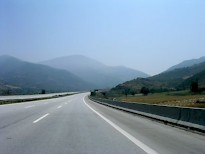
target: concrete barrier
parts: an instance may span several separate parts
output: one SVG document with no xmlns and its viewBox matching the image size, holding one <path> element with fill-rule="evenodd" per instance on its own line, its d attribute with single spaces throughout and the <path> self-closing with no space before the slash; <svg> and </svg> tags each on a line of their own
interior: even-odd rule
<svg viewBox="0 0 205 154">
<path fill-rule="evenodd" d="M 177 107 L 154 105 L 142 103 L 131 103 L 115 101 L 110 100 L 106 99 L 102 99 L 93 97 L 88 97 L 92 100 L 98 103 L 112 107 L 129 112 L 130 112 L 142 115 L 148 117 L 152 118 L 169 123 L 182 126 L 188 128 L 196 130 L 203 132 L 205 132 L 205 109 L 193 108 Z"/>
<path fill-rule="evenodd" d="M 205 131 L 205 111 L 204 109 L 188 108 L 180 108 L 181 112 L 180 117 L 178 123 L 178 124 L 186 126 L 190 128 L 196 128 L 196 129 Z"/>
</svg>

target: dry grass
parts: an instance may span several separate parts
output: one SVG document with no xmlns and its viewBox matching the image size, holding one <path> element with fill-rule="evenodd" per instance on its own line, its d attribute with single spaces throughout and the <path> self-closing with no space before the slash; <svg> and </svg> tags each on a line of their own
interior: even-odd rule
<svg viewBox="0 0 205 154">
<path fill-rule="evenodd" d="M 175 106 L 192 107 L 205 108 L 205 95 L 192 95 L 182 96 L 172 95 L 168 95 L 164 93 L 160 93 L 162 94 L 151 94 L 147 96 L 133 96 L 121 97 L 117 98 L 117 100 L 129 102 L 137 102 L 142 103 L 155 104 L 164 105 Z M 196 103 L 197 101 L 202 102 L 200 103 Z"/>
</svg>

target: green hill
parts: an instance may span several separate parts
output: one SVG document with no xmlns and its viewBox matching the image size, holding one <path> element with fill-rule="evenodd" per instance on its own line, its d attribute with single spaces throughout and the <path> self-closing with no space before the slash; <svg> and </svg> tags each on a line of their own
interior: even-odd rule
<svg viewBox="0 0 205 154">
<path fill-rule="evenodd" d="M 198 73 L 182 82 L 179 86 L 181 88 L 183 88 L 186 89 L 184 88 L 188 89 L 193 81 L 198 81 L 199 87 L 200 88 L 205 88 L 205 70 L 201 71 L 200 73 Z"/>
<path fill-rule="evenodd" d="M 198 73 L 199 73 L 204 70 L 205 70 L 205 62 L 202 63 L 193 65 L 194 66 L 182 68 L 176 69 L 172 71 L 166 72 L 160 74 L 149 78 L 150 79 L 154 81 L 156 81 L 164 83 L 167 87 L 168 88 L 177 88 L 179 84 L 180 84 L 187 79 L 191 78 L 193 76 Z"/>
<path fill-rule="evenodd" d="M 139 78 L 129 81 L 126 82 L 117 86 L 110 91 L 115 92 L 126 92 L 124 91 L 134 92 L 139 93 L 142 87 L 146 87 L 150 89 L 152 91 L 159 91 L 176 90 L 180 90 L 189 89 L 192 81 L 196 80 L 196 78 L 199 82 L 199 86 L 204 87 L 205 85 L 205 62 L 202 63 L 193 65 L 194 66 L 189 67 L 181 68 L 159 74 L 151 77 L 145 78 Z"/>
</svg>

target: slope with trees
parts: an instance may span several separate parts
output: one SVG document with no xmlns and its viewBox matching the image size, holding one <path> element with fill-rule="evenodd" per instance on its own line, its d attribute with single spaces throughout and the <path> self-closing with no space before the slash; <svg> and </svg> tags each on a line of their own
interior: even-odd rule
<svg viewBox="0 0 205 154">
<path fill-rule="evenodd" d="M 126 91 L 128 91 L 138 93 L 141 91 L 142 87 L 146 87 L 147 88 L 152 92 L 161 92 L 173 90 L 181 90 L 190 89 L 191 83 L 196 80 L 199 81 L 199 87 L 205 87 L 205 62 L 202 63 L 193 65 L 194 66 L 189 67 L 181 68 L 159 74 L 151 77 L 145 78 L 139 78 L 120 84 L 111 90 L 111 92 L 120 93 L 124 93 L 126 89 Z"/>
</svg>

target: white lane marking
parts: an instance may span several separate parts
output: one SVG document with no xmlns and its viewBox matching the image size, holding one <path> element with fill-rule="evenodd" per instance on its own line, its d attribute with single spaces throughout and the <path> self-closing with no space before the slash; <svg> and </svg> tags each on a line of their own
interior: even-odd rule
<svg viewBox="0 0 205 154">
<path fill-rule="evenodd" d="M 26 106 L 25 109 L 31 108 L 36 106 L 34 105 L 29 105 L 31 106 Z"/>
<path fill-rule="evenodd" d="M 63 108 L 62 107 L 62 106 L 58 106 L 57 109 Z"/>
<path fill-rule="evenodd" d="M 33 123 L 37 123 L 38 122 L 49 115 L 49 113 L 48 113 L 43 116 L 34 121 L 33 122 Z"/>
<path fill-rule="evenodd" d="M 67 105 L 67 103 L 63 103 L 66 105 Z"/>
<path fill-rule="evenodd" d="M 84 96 L 83 100 L 85 104 L 88 107 L 95 113 L 99 116 L 105 121 L 109 124 L 119 132 L 129 139 L 131 141 L 140 148 L 148 154 L 158 154 L 158 153 L 143 143 L 137 139 L 127 132 L 111 121 L 95 110 L 89 105 L 86 103 L 85 98 Z"/>
</svg>

